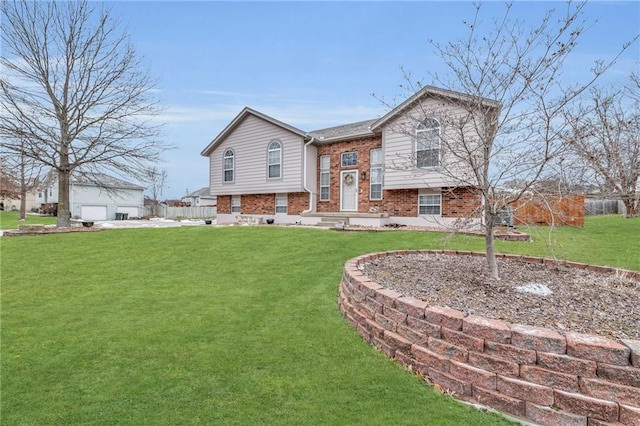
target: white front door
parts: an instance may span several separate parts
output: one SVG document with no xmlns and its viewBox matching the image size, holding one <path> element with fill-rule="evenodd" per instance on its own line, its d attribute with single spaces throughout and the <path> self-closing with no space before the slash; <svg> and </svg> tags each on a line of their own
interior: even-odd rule
<svg viewBox="0 0 640 426">
<path fill-rule="evenodd" d="M 341 171 L 341 196 L 340 211 L 352 211 L 357 212 L 358 206 L 357 207 L 358 193 L 358 170 L 351 170 L 347 171 Z"/>
</svg>

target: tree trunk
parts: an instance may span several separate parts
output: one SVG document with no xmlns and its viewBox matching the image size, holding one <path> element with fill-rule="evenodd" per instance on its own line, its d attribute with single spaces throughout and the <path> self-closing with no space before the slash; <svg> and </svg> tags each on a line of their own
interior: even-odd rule
<svg viewBox="0 0 640 426">
<path fill-rule="evenodd" d="M 26 203 L 27 191 L 25 186 L 24 183 L 21 187 L 20 196 L 20 208 L 19 219 L 22 220 L 26 220 Z"/>
<path fill-rule="evenodd" d="M 21 147 L 22 149 L 20 163 L 20 211 L 19 220 L 26 220 L 26 205 L 27 183 L 25 180 L 25 174 L 26 168 L 25 161 L 26 161 L 24 153 L 24 143 L 21 138 Z"/>
<path fill-rule="evenodd" d="M 629 218 L 638 216 L 640 212 L 638 211 L 638 207 L 636 204 L 637 201 L 635 197 L 631 196 L 625 196 L 627 197 L 622 197 L 622 200 L 625 207 L 626 213 L 625 217 Z"/>
<path fill-rule="evenodd" d="M 69 227 L 71 214 L 69 206 L 70 198 L 70 172 L 68 168 L 64 169 L 58 170 L 58 199 L 57 222 L 57 227 Z"/>
<path fill-rule="evenodd" d="M 490 272 L 492 278 L 498 280 L 499 276 L 495 253 L 494 238 L 493 229 L 496 216 L 490 212 L 490 208 L 485 209 L 485 235 L 486 257 Z"/>
</svg>

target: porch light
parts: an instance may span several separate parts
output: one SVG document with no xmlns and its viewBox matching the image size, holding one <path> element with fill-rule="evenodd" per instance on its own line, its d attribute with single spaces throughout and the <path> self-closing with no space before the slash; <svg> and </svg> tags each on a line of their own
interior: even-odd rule
<svg viewBox="0 0 640 426">
<path fill-rule="evenodd" d="M 363 171 L 363 173 L 362 171 L 360 175 L 361 179 L 362 180 L 366 180 L 367 173 L 365 172 L 367 171 Z"/>
</svg>

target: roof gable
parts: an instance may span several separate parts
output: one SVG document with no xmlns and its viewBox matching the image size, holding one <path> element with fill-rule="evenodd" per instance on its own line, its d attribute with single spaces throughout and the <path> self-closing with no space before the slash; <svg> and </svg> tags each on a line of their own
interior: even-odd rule
<svg viewBox="0 0 640 426">
<path fill-rule="evenodd" d="M 306 137 L 306 133 L 292 126 L 275 119 L 267 115 L 247 107 L 245 107 L 209 144 L 201 153 L 202 156 L 208 156 L 212 153 L 216 146 L 223 142 L 227 137 L 245 121 L 248 116 L 255 116 L 276 126 L 302 137 Z"/>
<path fill-rule="evenodd" d="M 444 98 L 449 99 L 457 103 L 470 103 L 476 105 L 485 105 L 491 108 L 500 109 L 500 103 L 493 100 L 470 95 L 446 89 L 438 88 L 434 86 L 426 86 L 411 96 L 380 118 L 374 121 L 371 125 L 371 131 L 377 131 L 392 120 L 404 113 L 410 108 L 427 98 Z"/>
</svg>

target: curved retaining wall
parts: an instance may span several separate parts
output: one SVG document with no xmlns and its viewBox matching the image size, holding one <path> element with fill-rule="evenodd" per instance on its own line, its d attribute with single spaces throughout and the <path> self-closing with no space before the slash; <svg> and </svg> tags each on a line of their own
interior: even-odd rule
<svg viewBox="0 0 640 426">
<path fill-rule="evenodd" d="M 551 329 L 511 324 L 478 316 L 465 316 L 462 312 L 445 307 L 429 306 L 424 302 L 383 287 L 367 278 L 361 271 L 361 264 L 381 257 L 419 253 L 436 253 L 486 256 L 483 252 L 427 251 L 401 251 L 369 254 L 352 259 L 346 263 L 339 291 L 339 306 L 343 315 L 357 330 L 361 336 L 391 358 L 446 390 L 457 398 L 481 404 L 535 423 L 546 425 L 640 425 L 640 340 L 613 340 L 597 336 L 569 332 L 562 335 Z M 538 263 L 562 264 L 571 267 L 585 268 L 600 272 L 621 272 L 617 269 L 546 259 L 509 255 L 498 256 Z M 624 271 L 639 280 L 640 273 Z"/>
</svg>

